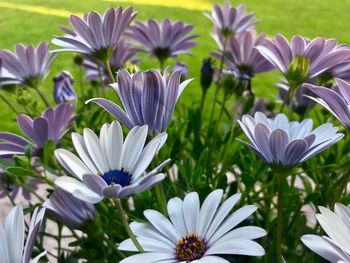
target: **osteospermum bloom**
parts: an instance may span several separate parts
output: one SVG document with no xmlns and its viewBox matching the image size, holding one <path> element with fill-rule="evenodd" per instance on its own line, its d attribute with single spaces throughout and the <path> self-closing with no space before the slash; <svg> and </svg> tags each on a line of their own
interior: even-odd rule
<svg viewBox="0 0 350 263">
<path fill-rule="evenodd" d="M 197 35 L 187 35 L 192 31 L 193 27 L 192 25 L 187 25 L 180 21 L 172 22 L 168 19 L 165 19 L 159 23 L 152 19 L 146 23 L 138 22 L 134 25 L 130 26 L 130 30 L 127 35 L 140 44 L 140 50 L 147 52 L 153 57 L 157 57 L 160 62 L 164 63 L 167 58 L 171 57 L 175 57 L 180 54 L 189 54 L 189 49 L 195 46 L 195 42 L 192 41 Z"/>
<path fill-rule="evenodd" d="M 74 81 L 72 75 L 67 71 L 63 71 L 53 79 L 54 83 L 54 99 L 57 104 L 64 102 L 73 101 L 75 101 L 77 97 L 75 92 L 73 86 Z"/>
<path fill-rule="evenodd" d="M 335 204 L 334 212 L 324 207 L 318 207 L 321 213 L 316 215 L 317 220 L 323 229 L 327 236 L 308 235 L 303 235 L 301 238 L 302 242 L 310 249 L 322 257 L 329 261 L 333 263 L 350 262 L 350 208 L 338 203 Z"/>
<path fill-rule="evenodd" d="M 166 161 L 150 172 L 144 175 L 144 173 L 155 155 L 165 141 L 167 136 L 165 132 L 155 137 L 145 146 L 147 136 L 148 126 L 137 126 L 130 130 L 124 142 L 123 139 L 123 132 L 119 123 L 115 121 L 111 124 L 104 124 L 100 132 L 100 138 L 91 130 L 85 127 L 83 136 L 76 133 L 72 133 L 72 140 L 79 157 L 64 149 L 56 149 L 55 155 L 62 166 L 71 174 L 75 177 L 63 176 L 55 180 L 56 185 L 70 193 L 77 198 L 90 203 L 96 203 L 100 201 L 105 197 L 115 198 L 116 197 L 121 198 L 145 191 L 161 181 L 165 178 L 164 174 L 158 173 L 163 166 L 168 162 Z"/>
<path fill-rule="evenodd" d="M 111 72 L 117 72 L 119 69 L 124 68 L 127 63 L 130 62 L 135 65 L 138 61 L 138 60 L 134 58 L 135 54 L 139 51 L 137 49 L 132 47 L 131 44 L 123 42 L 119 42 L 116 47 L 113 51 L 111 55 L 109 63 L 111 68 Z M 112 81 L 109 76 L 104 64 L 101 62 L 96 60 L 89 56 L 83 56 L 83 66 L 86 70 L 86 74 L 85 79 L 92 81 L 98 81 L 102 78 L 105 85 L 112 83 Z"/>
<path fill-rule="evenodd" d="M 148 133 L 163 132 L 167 126 L 173 113 L 177 101 L 183 90 L 192 79 L 180 83 L 181 71 L 174 72 L 170 77 L 167 68 L 162 76 L 159 71 L 153 70 L 143 72 L 139 72 L 132 75 L 125 70 L 119 70 L 117 76 L 117 82 L 111 85 L 116 91 L 123 105 L 124 110 L 111 101 L 103 98 L 95 98 L 87 101 L 86 103 L 93 102 L 99 105 L 109 112 L 119 121 L 129 128 L 136 126 L 148 125 Z"/>
<path fill-rule="evenodd" d="M 63 51 L 72 51 L 91 55 L 100 60 L 104 61 L 108 58 L 112 51 L 116 46 L 122 35 L 136 15 L 131 7 L 124 10 L 120 7 L 117 9 L 111 8 L 106 11 L 103 16 L 95 12 L 91 12 L 87 14 L 83 18 L 73 15 L 69 19 L 74 31 L 62 28 L 65 31 L 66 35 L 62 37 L 56 37 L 51 41 L 55 44 L 63 48 L 56 50 L 56 52 Z"/>
<path fill-rule="evenodd" d="M 240 74 L 240 75 L 245 74 L 251 77 L 258 73 L 270 71 L 274 68 L 272 64 L 255 49 L 255 46 L 260 45 L 266 39 L 266 35 L 261 35 L 257 37 L 255 31 L 252 30 L 243 32 L 236 36 L 230 38 L 227 44 L 224 61 L 227 66 L 230 70 L 234 70 Z M 216 58 L 221 59 L 223 54 L 215 53 L 213 54 Z M 223 48 L 221 43 L 219 43 L 220 48 Z"/>
<path fill-rule="evenodd" d="M 316 86 L 309 84 L 305 84 L 302 86 L 313 93 L 307 97 L 315 101 L 324 107 L 336 117 L 346 128 L 350 128 L 350 84 L 343 80 L 339 79 L 335 79 L 337 84 L 333 90 L 325 87 Z"/>
<path fill-rule="evenodd" d="M 349 47 L 344 45 L 338 45 L 336 40 L 319 37 L 312 40 L 299 36 L 294 36 L 289 44 L 286 38 L 279 34 L 277 34 L 274 40 L 270 40 L 266 39 L 262 44 L 256 47 L 262 55 L 284 74 L 302 75 L 306 77 L 302 81 L 316 77 L 335 66 L 349 59 L 350 53 Z"/>
<path fill-rule="evenodd" d="M 4 85 L 13 84 L 18 84 L 31 87 L 37 88 L 38 84 L 47 76 L 50 66 L 57 55 L 49 54 L 48 45 L 47 43 L 40 43 L 36 48 L 32 45 L 25 46 L 21 44 L 17 44 L 13 52 L 6 50 L 1 50 L 0 55 L 1 65 L 2 69 L 0 73 L 0 84 Z"/>
<path fill-rule="evenodd" d="M 342 138 L 343 134 L 337 132 L 339 127 L 334 127 L 331 123 L 327 123 L 320 126 L 313 130 L 313 123 L 312 119 L 306 119 L 299 123 L 295 121 L 290 122 L 285 114 L 279 114 L 274 118 L 269 119 L 262 112 L 257 112 L 254 117 L 247 115 L 243 115 L 242 121 L 238 121 L 242 129 L 252 144 L 239 140 L 244 144 L 254 151 L 257 155 L 274 169 L 281 169 L 283 170 L 291 168 L 302 162 L 303 162 L 334 144 Z"/>
<path fill-rule="evenodd" d="M 85 202 L 81 200 L 76 198 L 71 194 L 59 188 L 54 191 L 54 192 L 46 202 L 42 205 L 47 208 L 47 212 L 57 218 L 62 223 L 70 228 L 74 229 L 81 228 L 87 220 L 93 219 L 95 214 L 95 209 L 93 204 Z"/>
<path fill-rule="evenodd" d="M 30 259 L 35 243 L 36 238 L 45 213 L 45 208 L 41 209 L 36 208 L 34 212 L 31 220 L 28 235 L 24 244 L 25 236 L 25 225 L 23 211 L 21 205 L 19 205 L 11 209 L 11 210 L 7 217 L 5 225 L 0 224 L 0 263 L 27 263 L 31 262 L 34 263 L 39 262 L 39 259 L 47 253 L 45 251 L 32 260 Z"/>
<path fill-rule="evenodd" d="M 0 157 L 5 158 L 10 158 L 14 155 L 22 155 L 25 153 L 27 145 L 33 145 L 33 150 L 32 154 L 36 154 L 40 152 L 46 143 L 50 140 L 57 144 L 67 131 L 67 127 L 74 121 L 75 117 L 73 114 L 74 107 L 68 103 L 62 103 L 54 108 L 47 108 L 42 115 L 43 116 L 34 119 L 24 114 L 20 114 L 17 119 L 19 127 L 26 136 L 30 138 L 30 141 L 18 135 L 5 132 L 0 132 Z"/>
<path fill-rule="evenodd" d="M 256 256 L 261 256 L 265 254 L 264 249 L 257 243 L 253 240 L 266 235 L 266 231 L 261 228 L 253 226 L 246 226 L 234 228 L 245 219 L 255 212 L 257 208 L 255 205 L 249 205 L 241 208 L 232 213 L 229 213 L 240 198 L 241 194 L 236 194 L 227 199 L 220 205 L 223 194 L 223 190 L 215 190 L 206 198 L 201 207 L 198 194 L 194 192 L 187 194 L 183 201 L 177 197 L 169 200 L 167 208 L 170 220 L 160 213 L 153 210 L 147 210 L 143 212 L 149 223 L 132 222 L 130 226 L 141 246 L 145 252 L 137 255 L 131 256 L 121 261 L 122 263 L 145 262 L 143 263 L 163 262 L 230 262 L 218 256 L 219 255 L 226 254 Z M 129 239 L 121 243 L 118 248 L 127 251 L 138 251 L 130 239 Z"/>
<path fill-rule="evenodd" d="M 220 32 L 220 34 L 226 37 L 232 35 L 237 34 L 246 30 L 253 27 L 258 22 L 254 20 L 255 14 L 251 13 L 246 15 L 246 6 L 242 4 L 236 8 L 236 7 L 231 6 L 231 4 L 226 0 L 223 5 L 214 4 L 212 11 L 203 13 L 214 23 L 216 29 Z"/>
</svg>

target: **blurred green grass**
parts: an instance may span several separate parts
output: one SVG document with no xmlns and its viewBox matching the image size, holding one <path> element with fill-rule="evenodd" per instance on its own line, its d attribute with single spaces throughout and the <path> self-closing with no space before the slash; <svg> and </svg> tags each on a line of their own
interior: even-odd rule
<svg viewBox="0 0 350 263">
<path fill-rule="evenodd" d="M 94 10 L 102 12 L 111 6 L 127 6 L 132 5 L 138 13 L 136 20 L 146 20 L 150 18 L 159 19 L 167 17 L 173 20 L 182 20 L 195 26 L 194 33 L 199 34 L 198 45 L 192 51 L 192 56 L 180 56 L 179 60 L 188 64 L 190 69 L 190 75 L 196 79 L 184 92 L 177 107 L 184 108 L 199 102 L 200 98 L 200 90 L 198 79 L 200 67 L 203 59 L 208 56 L 216 46 L 210 35 L 212 27 L 211 22 L 203 15 L 201 10 L 189 10 L 181 7 L 181 2 L 187 0 L 178 0 L 178 7 L 168 7 L 137 4 L 126 1 L 118 1 L 110 2 L 91 0 L 78 1 L 60 0 L 18 0 L 0 1 L 0 47 L 12 50 L 15 43 L 36 44 L 42 41 L 51 41 L 54 34 L 61 35 L 58 25 L 68 25 L 68 18 L 48 14 L 42 14 L 4 7 L 2 3 L 10 3 L 19 7 L 26 5 L 59 9 L 74 13 L 82 13 Z M 279 32 L 289 38 L 296 34 L 312 38 L 319 36 L 330 38 L 335 38 L 344 43 L 350 43 L 348 12 L 350 5 L 350 0 L 296 0 L 292 1 L 276 0 L 248 0 L 244 2 L 247 6 L 248 10 L 256 13 L 257 18 L 260 22 L 257 27 L 258 33 L 267 33 L 270 37 Z M 42 88 L 52 101 L 52 78 L 64 69 L 70 71 L 78 82 L 78 71 L 72 60 L 73 54 L 61 53 L 56 60 L 49 75 Z M 278 76 L 276 72 L 259 75 L 254 79 L 253 88 L 258 96 L 273 97 L 276 92 L 274 85 Z M 19 131 L 15 122 L 16 117 L 1 100 L 0 103 L 0 131 Z M 158 67 L 157 61 L 141 55 L 143 69 Z M 13 102 L 13 94 L 5 94 Z M 217 1 L 200 1 L 204 4 Z M 242 2 L 232 1 L 235 6 Z"/>
</svg>

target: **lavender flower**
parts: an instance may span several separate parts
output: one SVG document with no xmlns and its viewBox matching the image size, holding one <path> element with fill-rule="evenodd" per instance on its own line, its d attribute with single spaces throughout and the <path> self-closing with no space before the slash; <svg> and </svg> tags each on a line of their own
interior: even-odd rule
<svg viewBox="0 0 350 263">
<path fill-rule="evenodd" d="M 25 231 L 25 227 L 23 211 L 21 205 L 19 205 L 11 209 L 10 213 L 8 214 L 6 222 L 4 226 L 0 224 L 0 263 L 28 263 L 30 262 L 35 263 L 39 262 L 39 259 L 47 253 L 45 251 L 32 260 L 30 259 L 35 243 L 36 237 L 39 231 L 40 226 L 43 220 L 45 208 L 41 209 L 36 208 L 33 214 L 30 224 L 28 235 L 25 244 L 24 241 Z"/>
<path fill-rule="evenodd" d="M 167 207 L 169 219 L 160 213 L 154 210 L 148 210 L 144 211 L 144 215 L 150 223 L 131 222 L 130 226 L 138 241 L 145 252 L 131 256 L 121 261 L 121 263 L 125 263 L 146 262 L 150 263 L 161 262 L 170 262 L 174 263 L 187 262 L 209 263 L 210 262 L 229 262 L 220 255 L 232 255 L 263 256 L 265 253 L 264 249 L 254 240 L 262 237 L 267 234 L 265 230 L 261 228 L 253 226 L 247 226 L 237 227 L 241 222 L 255 212 L 257 208 L 255 205 L 249 205 L 241 208 L 230 214 L 230 212 L 241 197 L 241 194 L 235 194 L 220 204 L 223 197 L 223 191 L 220 189 L 212 192 L 208 195 L 201 206 L 198 194 L 195 192 L 188 193 L 183 201 L 177 197 L 169 200 Z M 131 239 L 127 239 L 120 244 L 118 249 L 128 251 L 132 251 L 136 252 L 137 250 Z"/>
<path fill-rule="evenodd" d="M 134 48 L 129 44 L 124 42 L 119 42 L 117 46 L 112 53 L 109 61 L 112 72 L 117 72 L 119 69 L 124 68 L 128 61 L 133 64 L 137 64 L 138 60 L 134 58 L 134 57 L 138 50 Z M 86 79 L 90 81 L 99 81 L 101 77 L 104 82 L 106 86 L 112 83 L 112 81 L 109 76 L 107 72 L 104 64 L 100 62 L 89 56 L 84 56 L 83 66 L 86 70 Z"/>
<path fill-rule="evenodd" d="M 335 79 L 337 84 L 334 90 L 324 87 L 316 86 L 309 84 L 304 84 L 303 87 L 310 91 L 311 91 L 312 95 L 308 96 L 307 97 L 315 101 L 324 107 L 336 117 L 346 128 L 350 128 L 350 84 L 343 80 L 339 79 Z"/>
<path fill-rule="evenodd" d="M 111 8 L 106 11 L 103 16 L 95 12 L 91 12 L 85 15 L 83 19 L 73 15 L 70 18 L 70 23 L 74 30 L 74 31 L 65 28 L 61 28 L 68 34 L 62 37 L 55 37 L 52 42 L 57 45 L 63 48 L 54 51 L 56 52 L 67 51 L 74 51 L 79 53 L 88 54 L 102 61 L 104 61 L 109 58 L 110 54 L 117 45 L 122 35 L 136 15 L 131 7 L 124 10 L 120 7 L 117 9 Z"/>
<path fill-rule="evenodd" d="M 256 37 L 256 32 L 253 30 L 243 32 L 236 36 L 230 38 L 227 44 L 224 61 L 228 68 L 228 69 L 236 71 L 240 75 L 247 75 L 253 77 L 257 73 L 266 72 L 271 70 L 274 68 L 272 64 L 261 55 L 254 47 L 261 44 L 265 42 L 266 36 L 262 35 Z M 218 53 L 213 53 L 214 57 L 220 60 L 222 59 L 222 54 Z M 218 43 L 221 49 L 223 50 L 222 43 Z"/>
<path fill-rule="evenodd" d="M 47 208 L 49 214 L 51 213 L 55 217 L 61 222 L 65 225 L 72 229 L 80 229 L 84 224 L 88 220 L 93 219 L 95 214 L 95 209 L 93 204 L 87 203 L 76 198 L 71 194 L 59 188 L 54 191 L 54 192 L 46 202 L 42 205 Z"/>
<path fill-rule="evenodd" d="M 48 43 L 40 43 L 36 48 L 32 45 L 25 46 L 21 44 L 16 44 L 14 52 L 6 50 L 1 50 L 0 53 L 1 64 L 2 68 L 0 76 L 0 85 L 19 84 L 25 86 L 36 88 L 41 81 L 47 76 L 49 69 L 52 63 L 56 56 L 53 54 L 49 55 L 48 47 Z"/>
<path fill-rule="evenodd" d="M 338 128 L 329 123 L 324 124 L 313 130 L 313 121 L 310 119 L 306 119 L 299 123 L 295 121 L 289 122 L 288 118 L 283 114 L 279 114 L 273 119 L 268 119 L 262 112 L 257 112 L 254 117 L 247 115 L 242 116 L 242 121 L 238 121 L 242 129 L 252 144 L 240 140 L 243 144 L 247 146 L 253 151 L 273 169 L 283 171 L 292 168 L 300 163 L 305 161 L 315 155 L 336 143 L 343 137 L 343 134 L 337 133 Z"/>
<path fill-rule="evenodd" d="M 350 208 L 345 206 L 340 203 L 336 203 L 335 206 L 334 212 L 324 207 L 319 207 L 320 213 L 316 215 L 317 220 L 323 229 L 327 236 L 308 235 L 303 235 L 301 238 L 302 242 L 310 249 L 322 257 L 330 262 L 335 263 L 341 263 L 350 262 Z"/>
<path fill-rule="evenodd" d="M 337 45 L 337 42 L 333 39 L 329 39 L 329 40 L 319 37 L 310 41 L 309 39 L 299 36 L 294 36 L 290 44 L 286 38 L 279 34 L 277 34 L 274 40 L 266 40 L 260 45 L 256 47 L 263 56 L 268 60 L 287 77 L 288 81 L 296 81 L 299 85 L 309 79 L 315 78 L 335 66 L 349 59 L 350 55 L 350 51 L 349 47 L 342 45 Z"/>
<path fill-rule="evenodd" d="M 55 180 L 56 185 L 70 193 L 75 197 L 89 203 L 98 203 L 105 197 L 114 198 L 116 197 L 121 198 L 145 191 L 161 181 L 165 178 L 164 174 L 158 173 L 168 161 L 166 161 L 150 172 L 146 174 L 144 173 L 155 155 L 165 142 L 167 136 L 166 133 L 162 133 L 155 137 L 146 145 L 145 144 L 148 130 L 147 126 L 137 126 L 130 130 L 124 142 L 123 139 L 123 132 L 119 123 L 115 121 L 110 125 L 105 123 L 101 129 L 100 138 L 88 128 L 84 129 L 83 137 L 76 133 L 72 133 L 72 140 L 76 150 L 81 158 L 64 149 L 59 149 L 55 151 L 56 157 L 60 163 L 74 178 L 67 176 L 62 176 Z"/>
<path fill-rule="evenodd" d="M 63 71 L 60 75 L 57 76 L 53 79 L 54 83 L 54 99 L 57 104 L 64 102 L 73 101 L 75 101 L 77 97 L 75 92 L 73 86 L 74 81 L 71 74 L 67 71 Z"/>
<path fill-rule="evenodd" d="M 86 103 L 93 102 L 102 107 L 109 112 L 119 121 L 130 129 L 135 126 L 148 125 L 148 129 L 149 133 L 161 132 L 165 130 L 169 122 L 175 107 L 176 102 L 184 89 L 191 80 L 190 79 L 180 83 L 181 71 L 174 72 L 169 79 L 168 69 L 166 69 L 163 76 L 159 71 L 153 70 L 138 73 L 131 75 L 126 70 L 119 70 L 117 76 L 117 83 L 110 85 L 116 90 L 125 110 L 123 110 L 117 105 L 111 101 L 103 98 L 95 98 L 87 101 Z"/>
<path fill-rule="evenodd" d="M 247 15 L 245 14 L 246 10 L 246 5 L 241 5 L 237 8 L 231 6 L 228 0 L 226 0 L 222 6 L 215 4 L 211 12 L 205 12 L 204 15 L 208 17 L 214 23 L 216 30 L 221 36 L 226 37 L 237 34 L 255 26 L 256 22 L 254 19 L 255 14 L 251 13 Z"/>
<path fill-rule="evenodd" d="M 192 41 L 197 35 L 188 35 L 191 30 L 192 32 L 193 26 L 191 25 L 187 25 L 180 21 L 172 23 L 168 18 L 159 23 L 152 19 L 145 24 L 141 22 L 136 22 L 136 24 L 130 27 L 130 31 L 126 34 L 140 44 L 140 48 L 141 50 L 149 53 L 151 57 L 157 57 L 161 64 L 163 65 L 166 60 L 170 57 L 176 57 L 180 54 L 189 54 L 189 49 L 195 46 L 195 42 Z"/>
<path fill-rule="evenodd" d="M 0 158 L 10 158 L 14 155 L 21 155 L 25 154 L 26 148 L 29 144 L 34 146 L 32 154 L 39 154 L 45 144 L 51 139 L 56 144 L 65 135 L 68 126 L 75 120 L 75 116 L 72 116 L 74 107 L 68 103 L 62 103 L 54 108 L 47 108 L 42 115 L 42 117 L 35 118 L 34 120 L 25 114 L 20 114 L 17 119 L 18 124 L 23 133 L 29 137 L 31 141 L 28 140 L 18 135 L 4 132 L 0 132 L 0 154 Z"/>
</svg>

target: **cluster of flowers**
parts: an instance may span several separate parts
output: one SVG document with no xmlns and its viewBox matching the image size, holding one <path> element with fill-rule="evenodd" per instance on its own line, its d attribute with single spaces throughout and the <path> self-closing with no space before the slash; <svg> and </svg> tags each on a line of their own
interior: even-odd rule
<svg viewBox="0 0 350 263">
<path fill-rule="evenodd" d="M 24 217 L 22 207 L 18 205 L 10 211 L 4 228 L 0 224 L 0 262 L 29 262 L 41 223 L 44 219 L 45 210 L 71 229 L 80 228 L 86 220 L 95 218 L 95 205 L 107 197 L 114 201 L 130 239 L 120 242 L 118 249 L 124 251 L 141 252 L 125 258 L 120 262 L 230 262 L 221 255 L 263 256 L 266 250 L 254 240 L 268 235 L 264 229 L 254 226 L 237 226 L 259 209 L 256 205 L 248 205 L 230 213 L 241 197 L 239 193 L 229 196 L 221 189 L 213 190 L 201 204 L 197 192 L 187 193 L 183 200 L 177 197 L 170 199 L 165 206 L 164 214 L 154 210 L 144 210 L 144 216 L 149 223 L 133 222 L 129 225 L 120 200 L 157 187 L 167 176 L 160 171 L 170 162 L 169 158 L 145 172 L 168 138 L 166 130 L 174 111 L 175 105 L 181 94 L 192 79 L 187 79 L 187 67 L 179 62 L 171 73 L 169 67 L 164 68 L 168 59 L 189 53 L 189 49 L 195 46 L 196 35 L 189 34 L 194 27 L 179 21 L 173 22 L 168 19 L 158 22 L 152 19 L 145 23 L 139 22 L 132 23 L 136 15 L 132 8 L 111 8 L 102 15 L 92 11 L 82 18 L 72 15 L 69 20 L 72 28 L 62 27 L 65 35 L 55 37 L 52 42 L 61 48 L 49 52 L 48 44 L 42 43 L 37 47 L 16 45 L 14 52 L 0 50 L 0 82 L 2 86 L 16 84 L 36 91 L 47 106 L 41 117 L 33 118 L 32 114 L 18 114 L 17 121 L 20 129 L 27 137 L 7 132 L 0 132 L 0 158 L 10 167 L 15 156 L 30 156 L 30 165 L 33 169 L 27 188 L 23 188 L 23 195 L 29 198 L 28 190 L 35 191 L 38 181 L 51 182 L 40 159 L 44 156 L 48 142 L 58 146 L 77 118 L 72 102 L 78 97 L 73 88 L 73 79 L 69 72 L 63 72 L 54 79 L 54 97 L 57 107 L 52 107 L 39 87 L 47 75 L 50 67 L 58 52 L 66 51 L 80 53 L 87 80 L 99 81 L 115 90 L 123 106 L 104 98 L 89 98 L 85 103 L 93 102 L 111 114 L 117 120 L 103 125 L 98 136 L 91 128 L 84 128 L 82 135 L 76 132 L 71 133 L 71 140 L 77 155 L 68 147 L 55 149 L 55 159 L 64 170 L 54 175 L 53 192 L 40 209 L 34 211 L 24 248 Z M 246 90 L 253 96 L 251 80 L 256 74 L 276 69 L 280 70 L 284 77 L 279 85 L 282 104 L 304 116 L 313 105 L 309 101 L 314 100 L 338 118 L 346 128 L 350 128 L 350 85 L 346 82 L 350 77 L 350 46 L 338 44 L 334 39 L 317 38 L 312 40 L 297 35 L 289 42 L 281 34 L 270 40 L 264 35 L 258 36 L 254 28 L 256 21 L 253 14 L 246 14 L 245 6 L 232 7 L 227 0 L 223 5 L 215 5 L 212 11 L 205 14 L 214 22 L 214 38 L 220 48 L 211 55 L 222 63 L 219 69 L 214 70 L 209 59 L 202 66 L 201 84 L 205 92 L 213 80 L 227 90 L 227 79 L 231 78 L 234 84 L 231 88 L 241 96 Z M 254 152 L 281 178 L 298 165 L 338 142 L 344 135 L 329 122 L 313 129 L 313 120 L 290 121 L 283 112 L 269 119 L 267 111 L 243 116 L 238 122 L 251 143 L 239 140 Z M 301 239 L 304 244 L 330 262 L 350 262 L 350 209 L 337 202 L 334 213 L 321 206 L 317 219 L 328 236 L 304 235 Z M 161 70 L 130 73 L 126 68 L 128 63 L 137 64 L 136 54 L 141 50 L 158 59 Z M 276 238 L 281 242 L 282 184 L 279 178 L 277 233 Z M 14 198 L 20 189 L 14 184 L 2 184 L 4 196 Z M 282 253 L 280 243 L 277 247 L 277 260 L 281 263 Z M 31 262 L 37 262 L 46 252 L 42 252 Z M 129 130 L 125 140 L 122 125 Z M 10 168 L 1 172 L 5 177 Z"/>
</svg>

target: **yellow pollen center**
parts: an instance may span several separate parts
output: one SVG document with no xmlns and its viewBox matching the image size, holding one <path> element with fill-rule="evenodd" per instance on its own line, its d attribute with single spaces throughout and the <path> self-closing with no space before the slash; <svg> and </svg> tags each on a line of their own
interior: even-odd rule
<svg viewBox="0 0 350 263">
<path fill-rule="evenodd" d="M 201 258 L 204 254 L 206 250 L 206 245 L 203 239 L 199 237 L 194 233 L 192 233 L 184 236 L 179 240 L 177 245 L 175 249 L 175 255 L 177 260 L 186 261 L 190 261 L 195 260 Z"/>
</svg>

